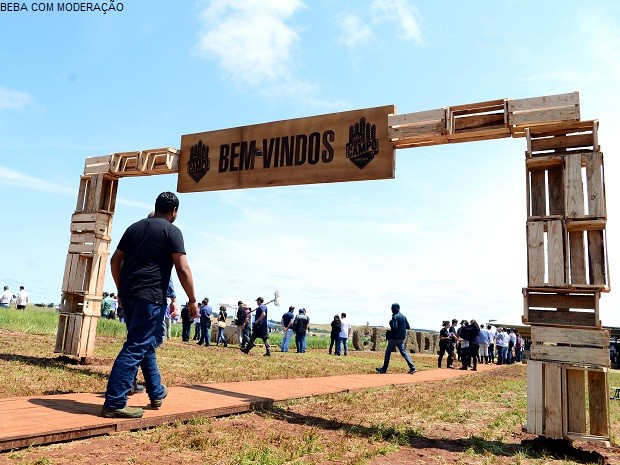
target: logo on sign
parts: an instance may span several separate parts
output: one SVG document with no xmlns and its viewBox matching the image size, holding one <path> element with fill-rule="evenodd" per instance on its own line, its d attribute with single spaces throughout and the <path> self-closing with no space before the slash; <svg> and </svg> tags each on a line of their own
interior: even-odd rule
<svg viewBox="0 0 620 465">
<path fill-rule="evenodd" d="M 209 153 L 209 146 L 202 143 L 202 140 L 200 140 L 190 148 L 190 158 L 187 167 L 188 175 L 197 183 L 204 177 L 209 170 L 210 166 Z"/>
<path fill-rule="evenodd" d="M 355 165 L 360 169 L 365 168 L 374 158 L 379 152 L 379 141 L 376 132 L 376 125 L 367 122 L 365 117 L 361 117 L 359 123 L 349 126 L 349 141 L 346 145 L 346 157 Z"/>
</svg>

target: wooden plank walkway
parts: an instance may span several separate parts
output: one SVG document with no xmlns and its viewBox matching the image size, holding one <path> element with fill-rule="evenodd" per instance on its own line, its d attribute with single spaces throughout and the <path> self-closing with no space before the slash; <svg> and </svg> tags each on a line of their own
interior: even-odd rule
<svg viewBox="0 0 620 465">
<path fill-rule="evenodd" d="M 142 429 L 202 417 L 214 417 L 246 412 L 262 404 L 324 394 L 344 392 L 387 386 L 396 386 L 433 381 L 438 381 L 477 373 L 467 370 L 433 369 L 421 371 L 413 375 L 403 373 L 346 375 L 329 377 L 267 380 L 219 383 L 181 387 L 170 387 L 162 408 L 158 410 L 146 409 L 143 417 L 139 419 L 112 419 L 99 416 L 103 402 L 103 393 L 79 393 L 33 397 L 20 397 L 0 399 L 0 447 L 2 451 L 112 433 L 116 431 Z M 129 406 L 145 406 L 150 403 L 145 393 L 132 396 L 129 400 Z M 479 372 L 501 367 L 490 365 L 479 365 Z"/>
</svg>

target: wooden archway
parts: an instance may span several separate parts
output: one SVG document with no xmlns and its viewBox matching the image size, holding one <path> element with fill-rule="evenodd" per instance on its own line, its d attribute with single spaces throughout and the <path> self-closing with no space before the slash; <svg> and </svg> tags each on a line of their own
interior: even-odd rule
<svg viewBox="0 0 620 465">
<path fill-rule="evenodd" d="M 609 332 L 603 329 L 599 317 L 600 293 L 609 291 L 606 239 L 606 213 L 603 158 L 597 137 L 598 121 L 580 121 L 579 93 L 575 92 L 527 99 L 501 99 L 388 117 L 388 136 L 395 149 L 521 136 L 526 141 L 525 162 L 527 202 L 526 214 L 528 283 L 522 291 L 524 306 L 523 323 L 531 326 L 532 341 L 531 358 L 527 363 L 528 389 L 527 431 L 545 437 L 609 442 L 608 354 Z M 178 173 L 181 153 L 174 147 L 114 154 L 86 159 L 75 212 L 71 220 L 71 236 L 63 279 L 61 308 L 55 351 L 80 358 L 92 357 L 104 285 L 104 277 L 111 239 L 110 235 L 119 178 Z"/>
</svg>

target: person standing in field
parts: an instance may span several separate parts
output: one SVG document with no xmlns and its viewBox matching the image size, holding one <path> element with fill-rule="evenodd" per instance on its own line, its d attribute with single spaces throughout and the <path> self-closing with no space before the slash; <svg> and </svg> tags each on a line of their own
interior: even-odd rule
<svg viewBox="0 0 620 465">
<path fill-rule="evenodd" d="M 139 418 L 143 416 L 143 408 L 127 406 L 128 393 L 132 390 L 138 367 L 142 368 L 151 408 L 160 409 L 168 389 L 162 384 L 154 349 L 161 344 L 163 337 L 162 324 L 167 303 L 166 295 L 173 265 L 189 300 L 187 305 L 190 316 L 194 317 L 198 312 L 192 273 L 187 260 L 182 232 L 172 224 L 177 218 L 179 202 L 175 194 L 165 191 L 156 198 L 154 217 L 140 220 L 126 230 L 111 258 L 111 271 L 125 314 L 128 331 L 127 338 L 114 363 L 108 380 L 104 403 L 101 413 L 102 417 Z"/>
<path fill-rule="evenodd" d="M 306 336 L 308 332 L 309 326 L 309 319 L 306 314 L 306 310 L 304 308 L 300 308 L 298 314 L 294 319 L 293 326 L 293 331 L 295 332 L 296 348 L 297 353 L 306 353 Z"/>
<path fill-rule="evenodd" d="M 199 311 L 200 329 L 200 337 L 198 345 L 205 345 L 205 347 L 210 346 L 211 328 L 211 318 L 213 313 L 212 308 L 209 304 L 209 299 L 205 297 L 202 301 Z"/>
<path fill-rule="evenodd" d="M 375 369 L 377 373 L 382 374 L 387 373 L 390 361 L 391 354 L 396 347 L 407 363 L 409 368 L 408 374 L 413 374 L 417 372 L 417 370 L 405 348 L 404 343 L 407 334 L 406 331 L 411 328 L 406 318 L 400 311 L 400 306 L 397 302 L 391 305 L 392 318 L 389 323 L 390 329 L 387 336 L 387 345 L 385 353 L 383 366 Z"/>
<path fill-rule="evenodd" d="M 10 303 L 12 302 L 13 298 L 12 294 L 8 285 L 5 285 L 4 288 L 2 295 L 0 297 L 0 308 L 10 308 Z"/>
<path fill-rule="evenodd" d="M 340 317 L 337 313 L 331 323 L 330 341 L 329 354 L 330 356 L 332 353 L 332 349 L 336 346 L 337 348 L 337 342 L 340 334 L 341 326 L 341 321 Z"/>
<path fill-rule="evenodd" d="M 352 327 L 350 323 L 348 322 L 346 313 L 342 312 L 341 315 L 341 328 L 338 340 L 336 344 L 336 349 L 335 354 L 339 356 L 341 355 L 341 349 L 344 353 L 344 357 L 348 355 L 348 340 L 351 334 Z"/>
<path fill-rule="evenodd" d="M 16 308 L 19 310 L 23 310 L 25 309 L 28 302 L 28 293 L 25 291 L 24 286 L 20 286 L 20 289 L 17 295 L 16 302 Z"/>
<path fill-rule="evenodd" d="M 283 329 L 283 337 L 282 342 L 280 347 L 282 352 L 288 352 L 293 331 L 294 312 L 295 306 L 290 306 L 287 312 L 283 314 L 281 321 Z"/>
</svg>

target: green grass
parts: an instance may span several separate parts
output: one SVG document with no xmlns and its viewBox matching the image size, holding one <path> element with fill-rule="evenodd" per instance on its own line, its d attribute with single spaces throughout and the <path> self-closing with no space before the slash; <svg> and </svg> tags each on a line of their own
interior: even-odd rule
<svg viewBox="0 0 620 465">
<path fill-rule="evenodd" d="M 89 440 L 88 451 L 78 447 L 80 442 L 25 450 L 0 455 L 0 463 L 28 464 L 95 463 L 124 464 L 151 464 L 154 457 L 166 457 L 167 463 L 270 464 L 365 464 L 408 445 L 418 450 L 457 451 L 449 463 L 554 465 L 575 463 L 569 458 L 555 457 L 545 450 L 531 450 L 520 443 L 521 427 L 526 421 L 526 378 L 524 365 L 515 365 L 467 377 L 398 387 L 386 387 L 319 396 L 266 406 L 251 413 L 220 418 L 207 418 L 135 432 Z M 104 390 L 111 365 L 125 338 L 124 326 L 117 321 L 100 321 L 94 358 L 90 365 L 79 365 L 53 352 L 58 316 L 54 310 L 36 309 L 20 312 L 10 309 L 0 313 L 0 398 L 68 392 L 100 392 Z M 158 349 L 157 356 L 163 379 L 170 386 L 176 386 L 228 381 L 323 376 L 342 374 L 372 373 L 382 360 L 383 352 L 351 351 L 348 357 L 328 356 L 326 348 L 309 348 L 307 354 L 281 353 L 275 348 L 273 357 L 262 358 L 262 349 L 258 346 L 248 357 L 233 346 L 205 348 L 183 343 L 174 338 Z M 610 401 L 610 414 L 613 440 L 620 437 L 620 402 Z M 436 356 L 414 354 L 413 359 L 420 370 L 435 368 Z M 397 354 L 392 358 L 391 371 L 406 372 L 406 363 Z M 620 371 L 610 369 L 609 386 L 620 385 Z M 110 451 L 118 449 L 120 458 L 113 458 Z M 238 437 L 241 430 L 245 442 L 240 447 Z M 279 341 L 273 332 L 271 341 L 276 347 Z"/>
</svg>

